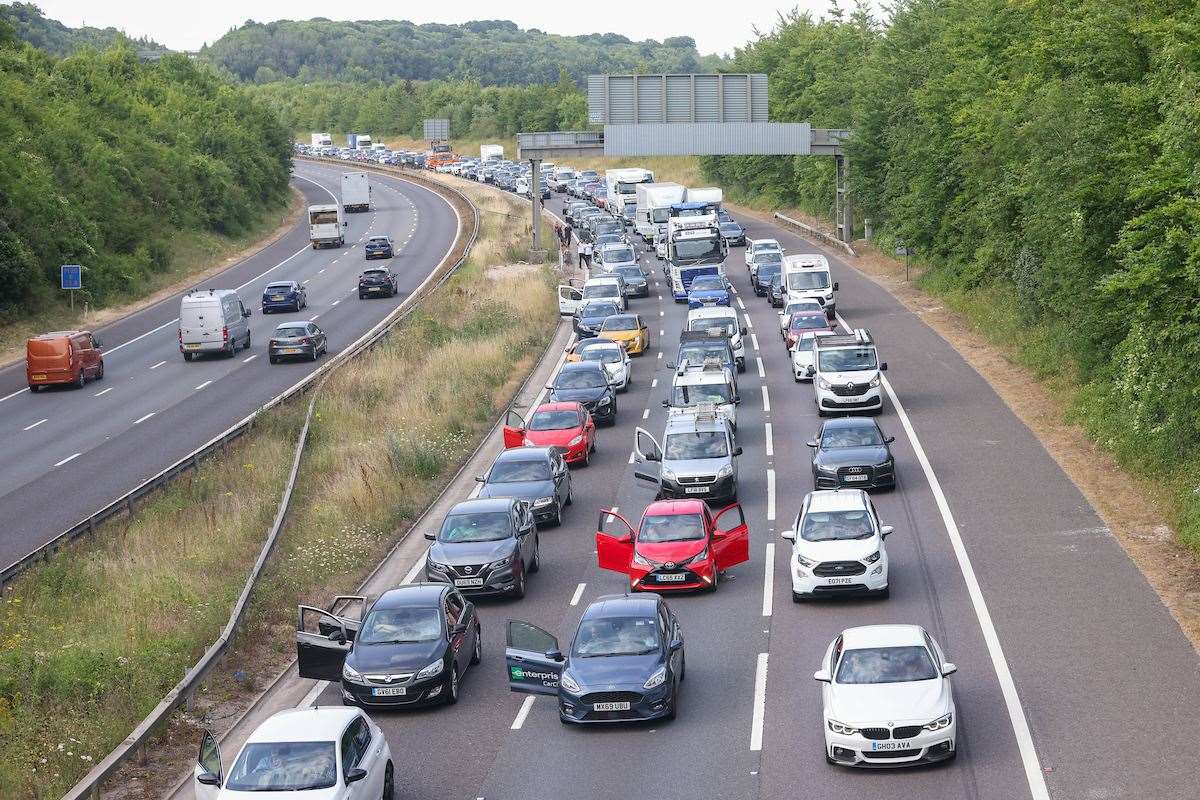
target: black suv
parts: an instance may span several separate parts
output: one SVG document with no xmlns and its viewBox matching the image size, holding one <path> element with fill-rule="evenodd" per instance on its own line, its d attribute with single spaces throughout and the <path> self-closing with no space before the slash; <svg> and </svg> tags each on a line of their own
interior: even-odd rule
<svg viewBox="0 0 1200 800">
<path fill-rule="evenodd" d="M 893 488 L 895 484 L 895 459 L 889 448 L 895 437 L 884 435 L 875 419 L 861 417 L 843 417 L 829 420 L 823 423 L 815 438 L 807 443 L 814 451 L 812 462 L 813 481 L 815 489 L 832 489 L 847 487 L 864 489 L 879 488 Z"/>
</svg>

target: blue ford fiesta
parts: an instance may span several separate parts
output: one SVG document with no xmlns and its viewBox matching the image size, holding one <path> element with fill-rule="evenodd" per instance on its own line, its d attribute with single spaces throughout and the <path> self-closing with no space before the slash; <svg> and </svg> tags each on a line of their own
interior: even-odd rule
<svg viewBox="0 0 1200 800">
<path fill-rule="evenodd" d="M 274 311 L 291 311 L 295 312 L 307 307 L 306 290 L 302 285 L 295 281 L 277 281 L 269 284 L 265 287 L 262 297 L 262 309 L 264 313 L 270 313 Z"/>
</svg>

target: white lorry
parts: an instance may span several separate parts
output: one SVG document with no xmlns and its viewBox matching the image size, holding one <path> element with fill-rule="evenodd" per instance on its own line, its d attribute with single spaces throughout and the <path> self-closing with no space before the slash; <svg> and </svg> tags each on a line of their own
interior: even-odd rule
<svg viewBox="0 0 1200 800">
<path fill-rule="evenodd" d="M 352 172 L 342 174 L 341 199 L 342 206 L 346 212 L 368 211 L 370 209 L 371 191 L 367 172 Z"/>
<path fill-rule="evenodd" d="M 310 229 L 310 238 L 313 249 L 326 246 L 340 247 L 344 245 L 346 223 L 343 218 L 341 206 L 332 204 L 308 206 L 308 214 Z"/>
<path fill-rule="evenodd" d="M 325 147 L 332 146 L 332 138 L 330 133 L 324 132 L 315 132 L 311 134 L 311 145 L 314 147 Z"/>
<path fill-rule="evenodd" d="M 368 135 L 360 134 L 355 137 L 355 148 L 358 150 L 370 150 L 372 147 L 372 138 Z"/>
<path fill-rule="evenodd" d="M 685 200 L 689 203 L 702 203 L 708 206 L 714 213 L 721 210 L 721 206 L 723 202 L 723 190 L 717 187 L 705 187 L 701 188 L 688 188 Z"/>
<path fill-rule="evenodd" d="M 686 190 L 682 185 L 672 182 L 640 183 L 635 186 L 636 210 L 634 221 L 635 232 L 648 244 L 653 242 L 657 233 L 665 230 L 671 206 L 685 200 Z"/>
<path fill-rule="evenodd" d="M 482 144 L 480 147 L 480 160 L 483 162 L 503 160 L 505 151 L 503 146 L 495 144 Z"/>
<path fill-rule="evenodd" d="M 608 212 L 619 218 L 625 214 L 623 210 L 625 203 L 636 203 L 636 188 L 638 184 L 654 183 L 654 175 L 651 171 L 639 168 L 608 169 L 605 174 L 606 190 L 605 207 Z"/>
</svg>

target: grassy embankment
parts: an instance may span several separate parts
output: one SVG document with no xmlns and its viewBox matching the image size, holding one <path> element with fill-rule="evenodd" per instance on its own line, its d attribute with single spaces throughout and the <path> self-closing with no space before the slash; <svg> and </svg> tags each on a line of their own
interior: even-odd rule
<svg viewBox="0 0 1200 800">
<path fill-rule="evenodd" d="M 0 628 L 0 797 L 57 798 L 132 729 L 216 637 L 255 557 L 276 505 L 305 408 L 298 403 L 269 413 L 261 426 L 232 450 L 148 500 L 131 519 L 110 524 L 91 542 L 72 548 L 22 577 L 3 597 Z M 410 523 L 472 448 L 538 355 L 558 320 L 552 280 L 546 267 L 487 277 L 487 267 L 520 260 L 528 234 L 527 225 L 504 199 L 478 189 L 475 200 L 482 210 L 481 237 L 468 264 L 398 328 L 384 346 L 340 370 L 320 396 L 289 522 L 254 601 L 248 639 L 270 638 L 281 653 L 290 646 L 289 621 L 299 600 L 311 601 L 353 587 Z"/>
</svg>

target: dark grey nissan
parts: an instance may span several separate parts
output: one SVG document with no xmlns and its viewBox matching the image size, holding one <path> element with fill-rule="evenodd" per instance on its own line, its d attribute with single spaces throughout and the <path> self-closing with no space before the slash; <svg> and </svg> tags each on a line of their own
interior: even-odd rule
<svg viewBox="0 0 1200 800">
<path fill-rule="evenodd" d="M 426 579 L 431 581 L 451 584 L 465 593 L 515 596 L 519 598 L 525 596 L 527 575 L 540 569 L 540 549 L 532 507 L 527 501 L 514 498 L 489 498 L 462 501 L 455 505 L 446 516 L 437 534 L 427 533 L 426 538 L 432 540 L 426 559 Z"/>
<path fill-rule="evenodd" d="M 568 653 L 563 654 L 555 636 L 525 621 L 509 620 L 507 632 L 506 661 L 510 692 L 557 695 L 560 720 L 564 723 L 597 723 L 676 718 L 680 682 L 684 681 L 686 668 L 683 636 L 677 619 L 661 595 L 652 593 L 603 596 L 591 604 L 583 614 Z"/>
<path fill-rule="evenodd" d="M 895 462 L 889 446 L 895 439 L 891 436 L 885 436 L 874 419 L 862 417 L 841 417 L 824 421 L 815 439 L 806 443 L 814 450 L 812 464 L 814 487 L 818 489 L 849 487 L 865 489 L 876 488 L 893 488 L 895 484 Z"/>
<path fill-rule="evenodd" d="M 572 504 L 571 476 L 559 448 L 551 447 L 520 447 L 501 451 L 486 474 L 475 479 L 483 484 L 478 495 L 482 498 L 503 497 L 514 497 L 530 502 L 536 523 L 561 524 L 564 506 Z"/>
</svg>

